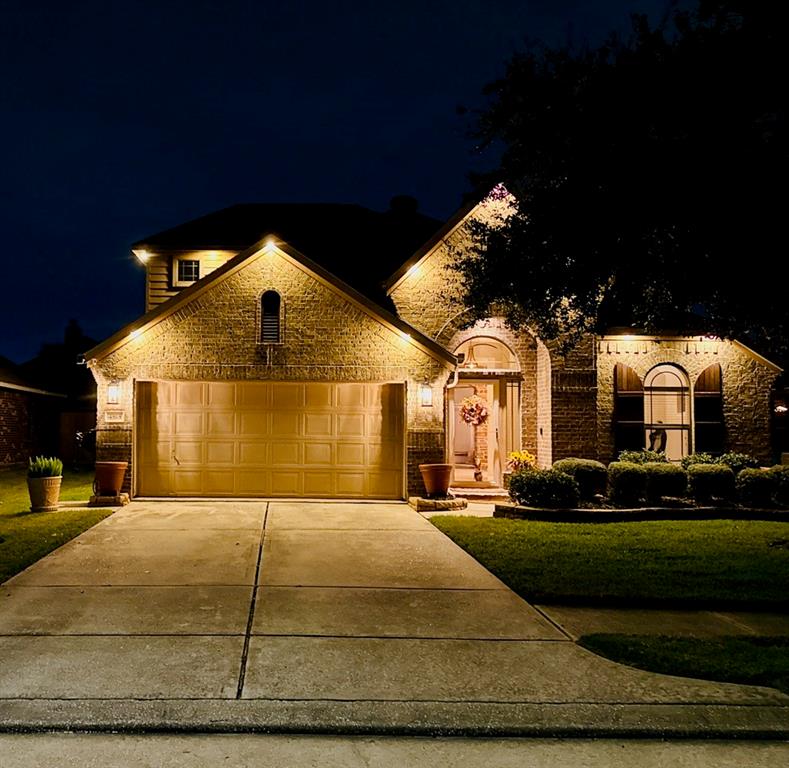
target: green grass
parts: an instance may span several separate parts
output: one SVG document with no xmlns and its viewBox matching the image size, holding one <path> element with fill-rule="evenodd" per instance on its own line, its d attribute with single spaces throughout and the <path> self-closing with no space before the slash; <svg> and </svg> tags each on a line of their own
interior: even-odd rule
<svg viewBox="0 0 789 768">
<path fill-rule="evenodd" d="M 111 510 L 88 508 L 63 508 L 56 512 L 31 513 L 26 480 L 26 469 L 0 469 L 0 584 L 4 581 L 106 517 L 111 514 Z M 60 500 L 65 501 L 87 500 L 90 496 L 93 477 L 93 472 L 74 473 L 64 469 Z"/>
<path fill-rule="evenodd" d="M 529 601 L 613 605 L 697 607 L 701 606 L 789 608 L 789 523 L 752 521 L 659 521 L 600 524 L 554 523 L 439 515 L 430 521 L 524 598 Z"/>
<path fill-rule="evenodd" d="M 789 693 L 789 637 L 769 638 L 724 637 L 709 639 L 611 634 L 593 634 L 580 637 L 579 644 L 594 652 L 611 660 L 649 671 L 717 681 L 768 686 Z"/>
</svg>

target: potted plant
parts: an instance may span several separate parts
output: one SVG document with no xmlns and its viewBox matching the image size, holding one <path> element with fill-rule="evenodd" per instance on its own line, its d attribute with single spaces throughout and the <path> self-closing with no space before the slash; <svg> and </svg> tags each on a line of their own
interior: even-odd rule
<svg viewBox="0 0 789 768">
<path fill-rule="evenodd" d="M 62 461 L 55 457 L 47 457 L 39 456 L 34 458 L 30 458 L 29 463 L 27 480 L 32 512 L 51 511 L 57 511 L 62 477 Z"/>
<path fill-rule="evenodd" d="M 532 469 L 536 467 L 536 457 L 528 451 L 516 451 L 509 454 L 507 462 L 507 470 L 503 474 L 503 479 L 504 487 L 508 489 L 512 474 L 527 469 Z"/>
</svg>

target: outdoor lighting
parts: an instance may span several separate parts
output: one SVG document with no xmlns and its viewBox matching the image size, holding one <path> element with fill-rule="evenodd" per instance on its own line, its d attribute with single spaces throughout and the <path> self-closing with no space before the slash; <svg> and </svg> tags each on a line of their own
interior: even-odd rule
<svg viewBox="0 0 789 768">
<path fill-rule="evenodd" d="M 631 334 L 625 334 L 621 336 L 621 340 L 630 341 L 635 340 L 636 336 Z"/>
<path fill-rule="evenodd" d="M 131 340 L 138 338 L 142 333 L 143 332 L 139 329 L 135 329 L 130 332 L 128 338 Z"/>
<path fill-rule="evenodd" d="M 400 331 L 400 335 L 403 340 L 407 341 L 411 341 L 412 338 L 410 334 L 406 332 L 402 331 Z"/>
<path fill-rule="evenodd" d="M 117 383 L 113 383 L 108 386 L 107 393 L 107 403 L 114 405 L 119 404 L 120 398 L 120 385 Z"/>
<path fill-rule="evenodd" d="M 139 250 L 132 251 L 141 264 L 145 265 L 151 257 L 151 253 L 146 250 L 143 249 Z"/>
<path fill-rule="evenodd" d="M 785 405 L 780 404 L 775 406 L 775 413 L 781 414 L 786 413 L 789 411 L 789 407 Z"/>
<path fill-rule="evenodd" d="M 425 407 L 432 407 L 433 403 L 433 392 L 431 387 L 427 384 L 422 384 L 419 388 L 419 398 L 420 406 Z"/>
<path fill-rule="evenodd" d="M 407 278 L 408 277 L 413 276 L 419 271 L 419 263 L 416 263 L 409 268 L 406 273 Z"/>
</svg>

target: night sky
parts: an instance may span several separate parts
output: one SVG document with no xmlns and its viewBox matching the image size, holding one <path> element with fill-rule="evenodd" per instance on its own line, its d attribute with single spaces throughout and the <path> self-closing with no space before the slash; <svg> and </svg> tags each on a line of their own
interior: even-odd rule
<svg viewBox="0 0 789 768">
<path fill-rule="evenodd" d="M 376 2 L 256 2 L 252 0 L 58 1 L 0 0 L 0 137 L 4 292 L 0 305 L 0 354 L 20 362 L 34 356 L 43 341 L 59 341 L 68 318 L 75 317 L 88 335 L 101 339 L 143 312 L 143 272 L 128 251 L 133 241 L 207 212 L 239 202 L 353 202 L 384 211 L 393 194 L 413 194 L 424 213 L 445 219 L 459 206 L 470 169 L 489 167 L 496 159 L 475 157 L 467 133 L 470 119 L 458 116 L 456 106 L 480 107 L 482 86 L 502 73 L 505 60 L 528 40 L 597 42 L 611 28 L 625 29 L 631 11 L 659 12 L 667 4 L 658 0 L 585 0 Z"/>
</svg>

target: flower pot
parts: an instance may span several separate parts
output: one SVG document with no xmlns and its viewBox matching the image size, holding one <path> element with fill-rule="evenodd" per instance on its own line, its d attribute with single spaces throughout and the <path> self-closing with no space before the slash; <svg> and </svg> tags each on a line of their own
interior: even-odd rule
<svg viewBox="0 0 789 768">
<path fill-rule="evenodd" d="M 95 468 L 96 472 L 93 487 L 95 496 L 116 496 L 120 493 L 123 483 L 124 477 L 128 462 L 122 461 L 100 461 L 95 463 Z"/>
<path fill-rule="evenodd" d="M 27 480 L 32 512 L 55 511 L 58 509 L 58 505 L 62 476 L 54 477 L 28 477 Z"/>
<path fill-rule="evenodd" d="M 427 497 L 447 497 L 453 466 L 450 464 L 420 464 L 419 467 L 425 487 Z"/>
</svg>

